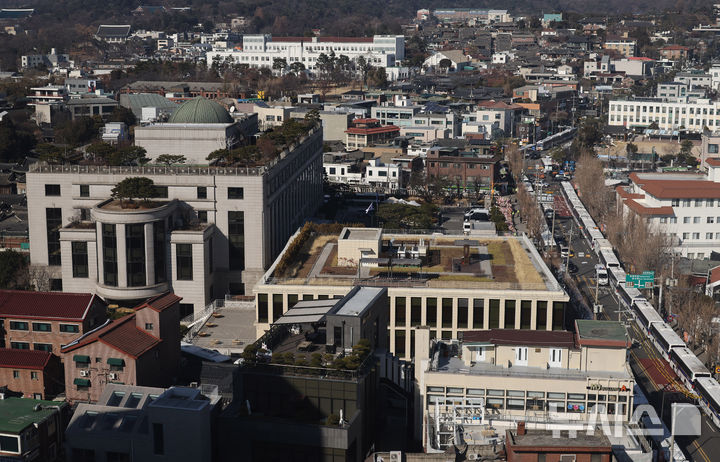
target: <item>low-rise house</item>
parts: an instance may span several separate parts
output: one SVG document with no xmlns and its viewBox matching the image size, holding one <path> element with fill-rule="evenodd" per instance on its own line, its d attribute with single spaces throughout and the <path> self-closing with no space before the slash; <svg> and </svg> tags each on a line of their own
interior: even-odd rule
<svg viewBox="0 0 720 462">
<path fill-rule="evenodd" d="M 110 43 L 123 43 L 127 41 L 130 36 L 131 25 L 99 25 L 95 37 L 98 40 Z"/>
<path fill-rule="evenodd" d="M 466 190 L 489 189 L 497 178 L 499 163 L 502 158 L 501 155 L 490 152 L 488 143 L 474 149 L 469 146 L 465 148 L 437 146 L 430 149 L 427 154 L 426 167 L 427 176 L 446 179 Z"/>
<path fill-rule="evenodd" d="M 69 407 L 65 402 L 47 401 L 34 399 L 11 397 L 0 398 L 0 433 L 1 437 L 0 450 L 0 459 L 11 461 L 41 461 L 52 462 L 56 461 L 61 453 L 63 442 L 63 432 L 69 411 Z"/>
<path fill-rule="evenodd" d="M 378 119 L 355 119 L 352 126 L 346 130 L 346 139 L 345 144 L 348 149 L 353 149 L 371 146 L 385 142 L 396 137 L 399 133 L 399 127 L 392 125 L 381 126 Z"/>
<path fill-rule="evenodd" d="M 24 350 L 39 350 L 59 355 L 62 346 L 102 324 L 107 318 L 105 301 L 92 294 L 20 291 L 2 290 L 0 294 L 0 325 L 4 325 L 4 329 L 0 329 L 0 345 L 8 348 Z"/>
<path fill-rule="evenodd" d="M 470 65 L 472 59 L 466 55 L 462 50 L 446 50 L 444 51 L 440 51 L 434 54 L 425 60 L 423 64 L 424 68 L 437 70 L 446 70 L 451 72 L 461 70 L 466 66 Z M 449 60 L 449 65 L 444 67 L 443 64 L 447 63 Z"/>
<path fill-rule="evenodd" d="M 78 401 L 97 402 L 106 384 L 113 383 L 148 386 L 160 386 L 170 383 L 176 375 L 180 357 L 179 304 L 181 298 L 171 293 L 152 298 L 135 308 L 133 313 L 107 323 L 72 342 L 62 348 L 65 366 L 65 379 L 66 397 L 70 402 Z"/>
<path fill-rule="evenodd" d="M 371 159 L 368 164 L 365 171 L 365 182 L 372 185 L 381 186 L 387 189 L 394 190 L 403 187 L 402 174 L 402 169 L 400 165 L 392 163 L 386 164 L 379 159 Z"/>
<path fill-rule="evenodd" d="M 22 394 L 22 396 L 35 399 L 48 399 L 55 396 L 62 388 L 62 370 L 58 357 L 47 352 L 28 350 L 21 350 L 0 348 L 0 385 L 5 386 L 10 391 Z"/>
</svg>

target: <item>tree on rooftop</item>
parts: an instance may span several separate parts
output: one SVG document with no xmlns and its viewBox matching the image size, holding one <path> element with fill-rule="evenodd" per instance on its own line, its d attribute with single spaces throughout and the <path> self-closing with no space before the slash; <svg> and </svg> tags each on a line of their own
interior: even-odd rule
<svg viewBox="0 0 720 462">
<path fill-rule="evenodd" d="M 149 162 L 150 160 L 146 155 L 146 150 L 139 146 L 127 146 L 115 150 L 107 159 L 108 165 L 117 166 L 126 166 L 143 165 Z"/>
<path fill-rule="evenodd" d="M 163 155 L 157 156 L 156 163 L 160 164 L 164 164 L 170 166 L 176 164 L 184 164 L 187 160 L 185 156 L 183 155 L 161 154 Z"/>
<path fill-rule="evenodd" d="M 149 199 L 157 196 L 157 190 L 155 187 L 153 180 L 145 177 L 129 177 L 118 183 L 111 191 L 112 197 L 119 200 L 122 208 L 126 207 L 124 200 L 141 199 L 147 203 Z"/>
<path fill-rule="evenodd" d="M 229 149 L 219 149 L 211 152 L 206 158 L 206 160 L 211 161 L 217 161 L 223 164 L 228 164 L 232 158 L 232 155 Z"/>
<path fill-rule="evenodd" d="M 123 122 L 129 127 L 136 124 L 137 120 L 133 112 L 129 109 L 122 106 L 117 106 L 108 117 L 108 122 Z"/>
</svg>

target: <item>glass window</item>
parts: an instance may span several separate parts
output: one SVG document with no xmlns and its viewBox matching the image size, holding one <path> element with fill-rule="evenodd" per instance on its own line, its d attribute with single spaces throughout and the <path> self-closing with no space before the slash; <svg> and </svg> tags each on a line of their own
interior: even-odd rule
<svg viewBox="0 0 720 462">
<path fill-rule="evenodd" d="M 515 329 L 515 314 L 516 300 L 505 300 L 505 329 Z"/>
<path fill-rule="evenodd" d="M 482 396 L 484 395 L 484 389 L 468 388 L 467 391 L 467 395 Z"/>
<path fill-rule="evenodd" d="M 484 299 L 473 299 L 473 329 L 484 329 Z"/>
<path fill-rule="evenodd" d="M 33 349 L 39 351 L 52 352 L 52 344 L 38 343 L 34 343 L 33 345 Z"/>
<path fill-rule="evenodd" d="M 202 186 L 198 186 L 197 189 L 197 198 L 200 199 L 207 199 L 207 187 Z"/>
<path fill-rule="evenodd" d="M 244 188 L 240 187 L 228 187 L 228 199 L 243 199 L 244 197 Z"/>
<path fill-rule="evenodd" d="M 144 233 L 144 224 L 125 224 L 126 242 L 126 261 L 127 259 L 126 269 L 127 283 L 128 287 L 146 286 L 145 252 Z"/>
<path fill-rule="evenodd" d="M 61 266 L 61 261 L 60 235 L 59 231 L 62 226 L 62 213 L 60 208 L 46 208 L 46 227 L 47 235 L 48 257 L 48 265 L 53 266 Z"/>
<path fill-rule="evenodd" d="M 264 293 L 260 293 L 257 297 L 258 302 L 258 323 L 268 323 L 268 294 Z"/>
<path fill-rule="evenodd" d="M 405 357 L 406 351 L 406 331 L 402 329 L 395 330 L 395 354 L 401 358 Z"/>
<path fill-rule="evenodd" d="M 458 306 L 457 309 L 457 328 L 468 328 L 468 311 L 469 307 L 467 298 L 458 298 L 457 301 Z"/>
<path fill-rule="evenodd" d="M 237 271 L 245 269 L 244 260 L 244 211 L 230 211 L 228 214 L 228 235 L 230 267 L 230 271 Z"/>
<path fill-rule="evenodd" d="M 78 333 L 79 331 L 79 327 L 78 325 L 70 324 L 60 324 L 59 327 L 60 332 L 65 333 Z"/>
<path fill-rule="evenodd" d="M 26 331 L 29 330 L 29 326 L 28 322 L 14 321 L 10 321 L 9 326 L 10 324 L 10 330 L 22 330 Z"/>
<path fill-rule="evenodd" d="M 553 304 L 553 323 L 552 330 L 564 330 L 564 324 L 565 302 L 561 302 L 555 301 Z"/>
<path fill-rule="evenodd" d="M 161 220 L 153 223 L 153 237 L 154 245 L 153 243 L 154 263 L 155 283 L 158 284 L 167 281 L 166 254 L 167 251 L 166 246 L 165 220 Z"/>
<path fill-rule="evenodd" d="M 428 298 L 426 301 L 426 322 L 427 326 L 432 327 L 437 327 L 437 298 Z"/>
<path fill-rule="evenodd" d="M 89 189 L 89 185 L 85 184 L 81 185 L 80 186 L 80 197 L 88 197 L 90 196 Z"/>
<path fill-rule="evenodd" d="M 61 189 L 59 184 L 46 184 L 45 187 L 45 196 L 60 196 L 61 194 Z"/>
<path fill-rule="evenodd" d="M 31 345 L 27 342 L 11 342 L 11 347 L 12 349 L 29 350 Z"/>
<path fill-rule="evenodd" d="M 411 309 L 411 326 L 417 326 L 421 325 L 422 321 L 422 308 L 421 304 L 422 300 L 420 297 L 411 297 L 410 301 Z"/>
<path fill-rule="evenodd" d="M 273 321 L 277 321 L 282 316 L 284 311 L 283 300 L 283 294 L 272 294 L 272 303 Z"/>
<path fill-rule="evenodd" d="M 500 328 L 500 317 L 499 313 L 500 307 L 500 300 L 496 299 L 491 299 L 489 303 L 489 324 L 488 328 L 492 329 L 493 328 Z"/>
<path fill-rule="evenodd" d="M 531 308 L 532 302 L 528 300 L 521 301 L 520 324 L 520 329 L 531 329 L 531 322 L 532 310 Z"/>
<path fill-rule="evenodd" d="M 104 284 L 108 286 L 118 286 L 117 251 L 117 246 L 116 229 L 114 224 L 102 224 L 101 233 L 102 231 L 103 259 L 103 276 Z"/>
<path fill-rule="evenodd" d="M 51 332 L 52 328 L 50 323 L 45 323 L 33 322 L 32 325 L 33 331 L 40 332 Z"/>
<path fill-rule="evenodd" d="M 442 298 L 442 312 L 441 317 L 442 327 L 452 327 L 453 321 L 453 307 L 452 309 L 453 300 L 450 298 Z"/>
<path fill-rule="evenodd" d="M 177 276 L 177 280 L 192 280 L 193 278 L 192 244 L 176 244 L 176 258 Z"/>
<path fill-rule="evenodd" d="M 74 278 L 87 278 L 89 275 L 87 242 L 82 242 L 74 241 L 71 243 L 72 257 L 72 270 Z"/>
<path fill-rule="evenodd" d="M 395 297 L 395 326 L 406 326 L 406 297 Z"/>
</svg>

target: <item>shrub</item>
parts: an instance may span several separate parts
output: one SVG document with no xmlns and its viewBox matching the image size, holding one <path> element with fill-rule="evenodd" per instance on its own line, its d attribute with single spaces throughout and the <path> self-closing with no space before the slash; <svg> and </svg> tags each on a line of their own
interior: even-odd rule
<svg viewBox="0 0 720 462">
<path fill-rule="evenodd" d="M 338 415 L 336 414 L 332 414 L 327 417 L 326 425 L 331 426 L 338 426 L 340 423 L 340 419 Z"/>
</svg>

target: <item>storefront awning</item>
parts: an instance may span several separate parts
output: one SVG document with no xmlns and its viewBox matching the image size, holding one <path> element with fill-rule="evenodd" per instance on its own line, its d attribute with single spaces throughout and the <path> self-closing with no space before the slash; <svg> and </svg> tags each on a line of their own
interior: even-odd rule
<svg viewBox="0 0 720 462">
<path fill-rule="evenodd" d="M 125 362 L 124 359 L 116 358 L 108 358 L 107 362 L 109 365 L 116 366 L 124 367 L 125 366 Z"/>
<path fill-rule="evenodd" d="M 73 382 L 74 384 L 79 386 L 88 387 L 91 385 L 91 381 L 89 379 L 81 378 L 75 378 Z"/>
<path fill-rule="evenodd" d="M 73 361 L 75 362 L 86 363 L 90 363 L 90 357 L 86 355 L 74 355 L 73 357 Z"/>
</svg>

